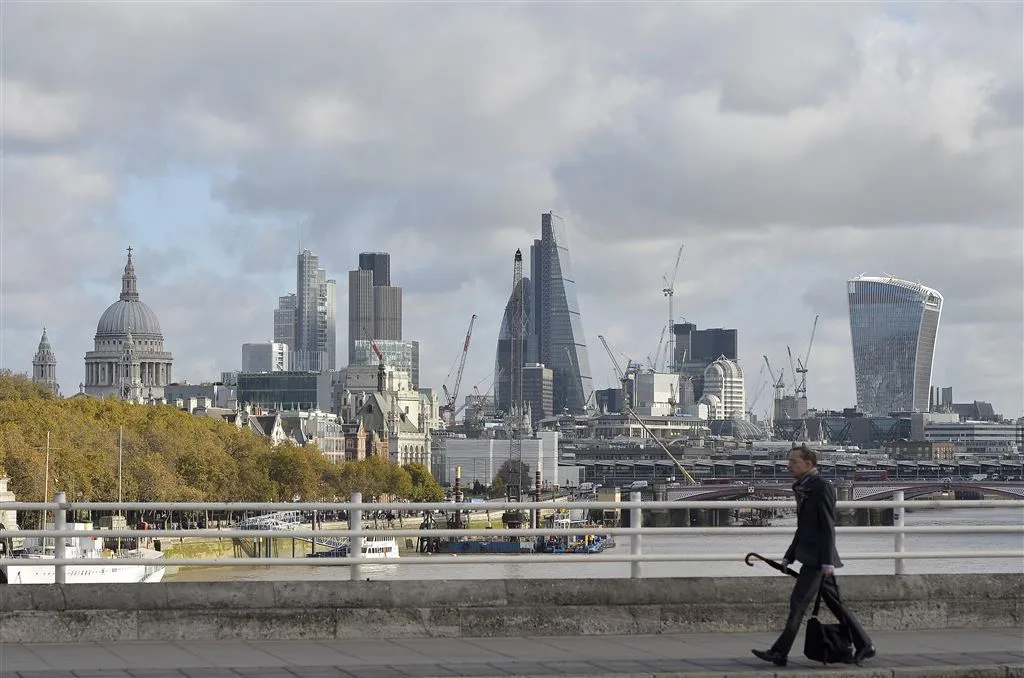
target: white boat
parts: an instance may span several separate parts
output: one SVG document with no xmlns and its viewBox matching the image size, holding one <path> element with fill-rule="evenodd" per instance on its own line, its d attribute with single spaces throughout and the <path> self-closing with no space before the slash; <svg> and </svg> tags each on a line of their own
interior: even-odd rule
<svg viewBox="0 0 1024 678">
<path fill-rule="evenodd" d="M 83 537 L 65 537 L 65 558 L 80 561 L 65 567 L 65 583 L 121 583 L 158 582 L 164 577 L 165 565 L 160 561 L 164 556 L 163 552 L 148 548 L 123 549 L 118 552 L 105 551 L 103 537 Z M 0 583 L 15 584 L 53 584 L 56 580 L 56 567 L 45 562 L 55 558 L 55 538 L 26 538 L 24 548 L 0 555 Z M 68 523 L 68 530 L 93 530 L 92 523 Z M 120 563 L 121 559 L 139 559 L 152 560 L 154 564 L 136 565 Z M 54 529 L 53 524 L 47 524 L 47 529 Z"/>
<path fill-rule="evenodd" d="M 371 559 L 379 559 L 400 558 L 397 541 L 391 537 L 364 537 L 361 549 L 361 557 Z M 351 547 L 349 542 L 328 551 L 324 551 L 308 554 L 307 557 L 349 557 Z"/>
</svg>

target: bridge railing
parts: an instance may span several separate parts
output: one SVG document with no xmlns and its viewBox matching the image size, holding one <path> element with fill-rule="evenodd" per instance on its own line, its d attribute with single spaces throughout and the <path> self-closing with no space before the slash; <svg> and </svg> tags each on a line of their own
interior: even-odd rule
<svg viewBox="0 0 1024 678">
<path fill-rule="evenodd" d="M 642 501 L 635 491 L 628 501 L 518 502 L 489 502 L 484 504 L 424 503 L 367 503 L 356 492 L 348 502 L 264 503 L 242 502 L 227 503 L 125 502 L 67 502 L 60 492 L 53 502 L 0 502 L 0 511 L 50 511 L 55 514 L 54 529 L 0 531 L 0 539 L 27 537 L 54 538 L 55 553 L 60 553 L 67 538 L 81 537 L 126 538 L 245 538 L 349 539 L 349 557 L 333 558 L 245 557 L 189 558 L 162 558 L 158 561 L 165 566 L 288 566 L 351 567 L 351 580 L 362 580 L 361 566 L 369 563 L 381 564 L 381 560 L 360 555 L 364 538 L 473 537 L 531 537 L 605 535 L 630 538 L 629 548 L 593 554 L 475 554 L 458 560 L 462 564 L 614 562 L 630 562 L 630 577 L 642 578 L 642 562 L 734 562 L 744 557 L 745 553 L 643 553 L 644 535 L 792 535 L 794 527 L 743 527 L 741 534 L 738 527 L 642 527 L 642 511 L 674 509 L 779 509 L 779 501 L 761 500 L 712 501 Z M 1024 547 L 1007 549 L 955 549 L 907 551 L 905 537 L 909 534 L 1024 534 L 1024 524 L 909 526 L 904 521 L 905 509 L 962 509 L 1005 508 L 1024 509 L 1024 500 L 906 500 L 900 491 L 894 500 L 838 501 L 837 509 L 893 509 L 893 525 L 865 527 L 837 527 L 838 534 L 892 534 L 894 538 L 892 551 L 858 552 L 844 555 L 845 560 L 893 560 L 896 574 L 903 574 L 905 560 L 932 559 L 1024 559 Z M 67 529 L 67 511 L 271 512 L 284 511 L 348 512 L 347 526 L 334 529 L 156 529 Z M 467 513 L 501 512 L 511 510 L 550 512 L 563 509 L 595 509 L 629 511 L 629 527 L 586 526 L 573 528 L 540 528 L 493 529 L 489 527 L 368 529 L 363 526 L 364 513 L 386 511 L 463 511 Z M 56 581 L 63 584 L 66 565 L 84 566 L 81 558 L 26 559 L 0 558 L 0 565 L 15 563 L 20 566 L 56 567 Z M 386 560 L 389 566 L 436 565 L 443 561 L 427 554 Z M 153 566 L 153 559 L 119 558 L 118 565 Z"/>
</svg>

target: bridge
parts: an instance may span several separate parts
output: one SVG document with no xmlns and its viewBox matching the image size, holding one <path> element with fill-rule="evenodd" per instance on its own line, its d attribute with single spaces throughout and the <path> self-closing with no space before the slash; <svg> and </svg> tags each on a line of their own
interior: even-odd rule
<svg viewBox="0 0 1024 678">
<path fill-rule="evenodd" d="M 841 489 L 848 487 L 852 490 L 849 500 L 873 501 L 893 498 L 897 492 L 903 492 L 906 499 L 910 499 L 940 493 L 967 493 L 973 495 L 993 495 L 1019 500 L 1024 498 L 1024 482 L 988 482 L 925 480 L 897 480 L 882 481 L 833 481 Z M 732 485 L 699 485 L 666 489 L 667 499 L 673 501 L 727 500 L 748 497 L 791 497 L 793 493 L 790 482 L 752 482 L 735 481 Z"/>
<path fill-rule="evenodd" d="M 778 633 L 786 612 L 792 581 L 763 566 L 758 577 L 643 577 L 643 562 L 736 561 L 739 554 L 643 552 L 643 534 L 674 534 L 678 528 L 618 527 L 607 530 L 632 542 L 611 554 L 552 556 L 401 557 L 377 568 L 480 564 L 609 562 L 626 564 L 630 576 L 534 579 L 501 578 L 381 579 L 365 557 L 308 560 L 291 558 L 165 558 L 167 566 L 305 566 L 335 568 L 341 578 L 104 584 L 0 585 L 0 641 L 3 678 L 122 678 L 146 674 L 174 678 L 214 675 L 269 678 L 304 676 L 533 676 L 710 677 L 778 675 L 775 669 L 751 657 L 749 648 L 766 648 Z M 867 627 L 880 654 L 862 669 L 829 668 L 837 677 L 868 675 L 894 678 L 1024 676 L 1024 659 L 1019 632 L 1024 601 L 1022 574 L 899 574 L 841 576 L 843 592 Z M 899 539 L 905 534 L 1024 533 L 1022 525 L 844 527 L 845 532 L 896 534 L 896 551 L 844 554 L 845 560 L 1011 558 L 1020 563 L 1024 550 L 903 551 Z M 367 537 L 416 535 L 417 531 L 363 529 L 362 514 L 409 505 L 369 504 L 356 495 L 348 503 L 272 504 L 157 504 L 159 510 L 276 511 L 287 509 L 348 511 L 348 529 L 316 531 L 288 529 L 289 537 L 348 535 L 355 542 Z M 226 530 L 13 530 L 11 536 L 168 536 L 273 537 L 285 531 L 245 524 Z M 0 503 L 0 510 L 53 510 L 61 526 L 66 510 L 107 510 L 109 504 L 68 503 L 61 495 L 54 503 Z M 635 492 L 628 502 L 579 502 L 580 508 L 620 508 L 638 526 L 641 510 L 671 508 L 672 501 L 642 502 Z M 1024 507 L 1021 500 L 956 501 L 926 500 L 913 503 L 932 508 Z M 678 534 L 745 535 L 792 534 L 786 528 L 681 528 Z M 448 536 L 560 533 L 579 534 L 587 529 L 483 530 L 479 528 L 438 530 Z M 798 644 L 789 658 L 796 675 L 812 675 L 821 667 L 801 658 Z M 785 496 L 773 501 L 716 500 L 713 507 L 769 506 Z M 863 500 L 867 506 L 906 507 L 908 502 Z M 514 504 L 527 510 L 551 508 L 541 501 Z M 426 510 L 452 510 L 449 503 L 419 505 Z M 75 561 L 51 560 L 59 568 Z"/>
</svg>

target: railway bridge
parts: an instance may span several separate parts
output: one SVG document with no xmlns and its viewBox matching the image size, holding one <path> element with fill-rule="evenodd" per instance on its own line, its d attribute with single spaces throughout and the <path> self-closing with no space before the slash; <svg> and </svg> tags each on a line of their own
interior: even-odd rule
<svg viewBox="0 0 1024 678">
<path fill-rule="evenodd" d="M 878 501 L 894 499 L 900 491 L 906 500 L 938 494 L 947 495 L 957 499 L 978 499 L 999 497 L 1019 500 L 1024 498 L 1024 482 L 925 480 L 850 481 L 841 479 L 832 481 L 836 486 L 838 500 L 843 501 Z M 656 491 L 649 493 L 645 498 L 680 502 L 699 501 L 762 500 L 779 499 L 781 508 L 793 505 L 788 500 L 793 494 L 791 483 L 772 481 L 734 481 L 732 485 L 697 485 L 666 489 L 663 497 Z M 735 514 L 728 509 L 686 508 L 651 511 L 644 523 L 683 526 L 724 526 L 732 523 Z M 840 510 L 840 525 L 877 525 L 892 524 L 893 510 L 864 508 Z M 772 512 L 761 510 L 760 516 L 766 520 Z M 751 517 L 756 525 L 758 512 L 754 511 Z"/>
</svg>

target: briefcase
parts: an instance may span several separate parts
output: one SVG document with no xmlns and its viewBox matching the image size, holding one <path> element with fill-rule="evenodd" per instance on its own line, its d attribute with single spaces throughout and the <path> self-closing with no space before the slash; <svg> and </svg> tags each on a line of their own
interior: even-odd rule
<svg viewBox="0 0 1024 678">
<path fill-rule="evenodd" d="M 851 661 L 854 651 L 850 630 L 842 623 L 829 624 L 821 622 L 818 617 L 820 609 L 822 594 L 822 588 L 820 585 L 811 617 L 807 623 L 805 637 L 804 654 L 808 659 L 826 664 L 837 663 L 843 663 Z"/>
</svg>

